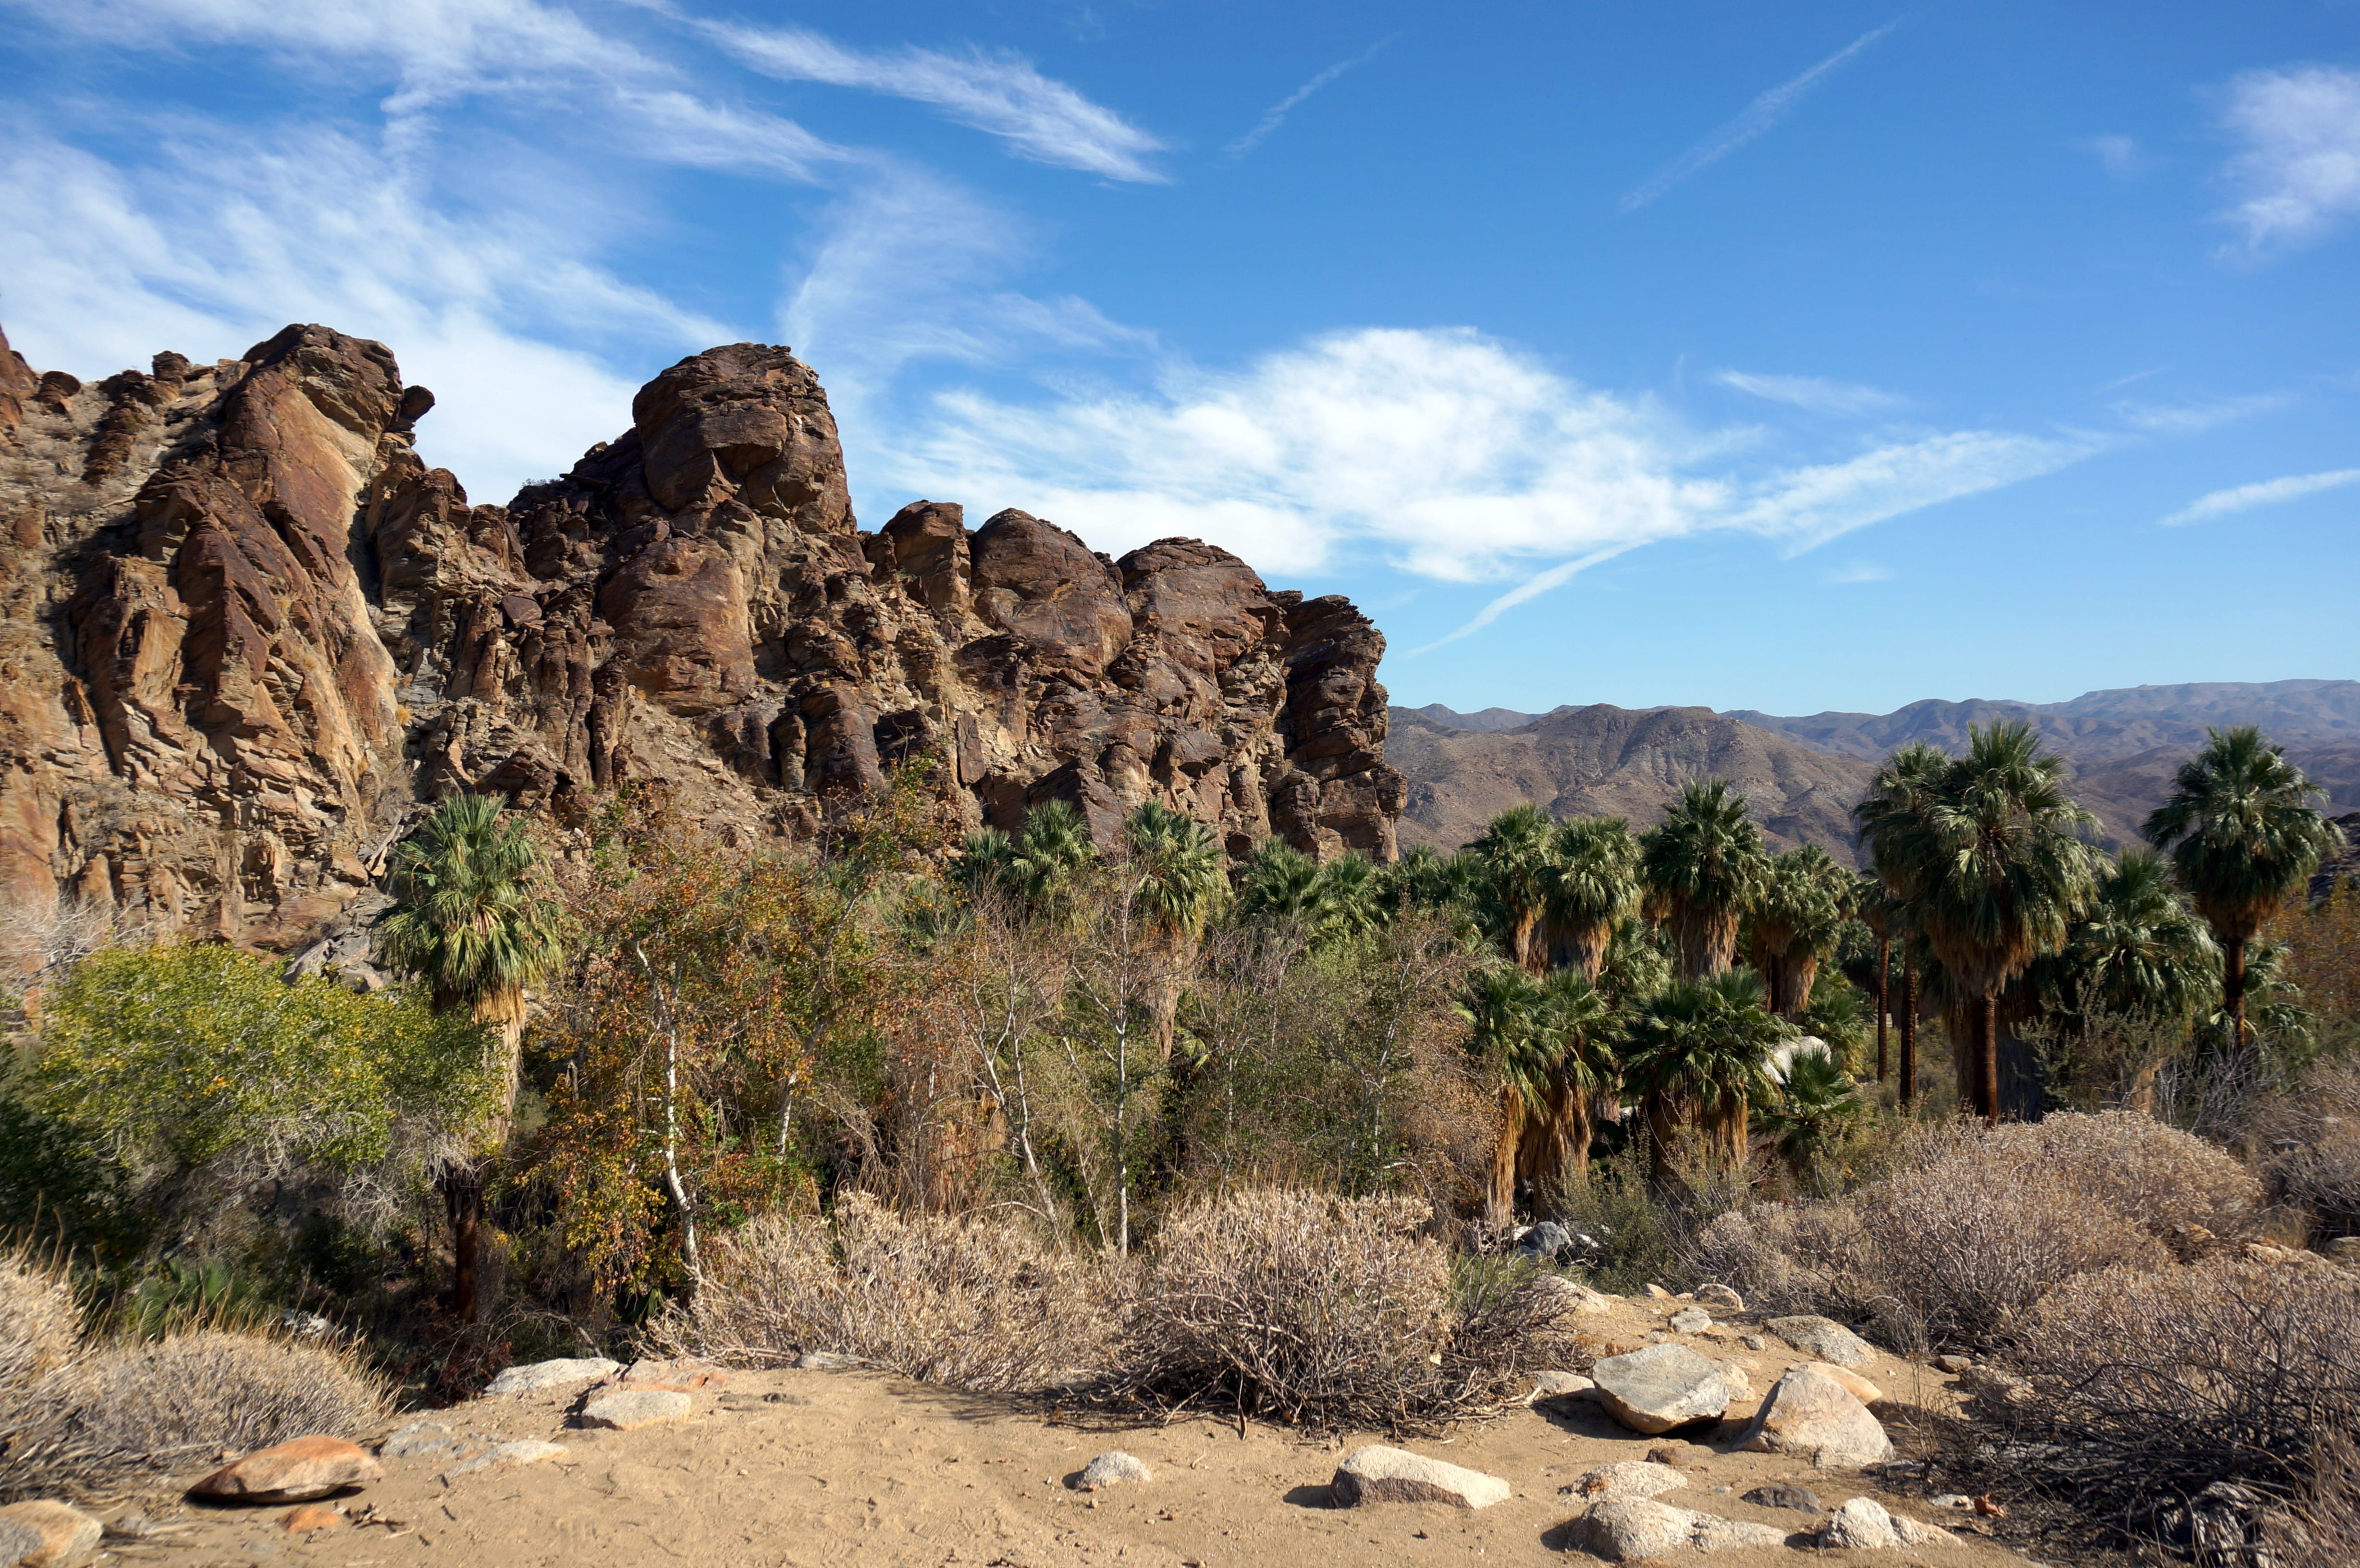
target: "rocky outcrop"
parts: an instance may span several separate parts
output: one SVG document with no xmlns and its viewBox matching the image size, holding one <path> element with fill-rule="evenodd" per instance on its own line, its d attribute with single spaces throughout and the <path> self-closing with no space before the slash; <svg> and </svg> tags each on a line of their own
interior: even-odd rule
<svg viewBox="0 0 2360 1568">
<path fill-rule="evenodd" d="M 1009 509 L 970 532 L 957 505 L 916 501 L 872 535 L 857 527 L 832 415 L 814 373 L 779 346 L 733 344 L 683 360 L 640 390 L 629 430 L 505 506 L 472 505 L 456 478 L 421 461 L 410 434 L 433 396 L 404 383 L 388 349 L 316 326 L 292 326 L 237 360 L 200 366 L 173 353 L 94 385 L 29 368 L 0 344 L 0 899 L 99 899 L 187 932 L 284 946 L 324 926 L 372 886 L 389 847 L 441 792 L 478 789 L 579 822 L 592 796 L 627 780 L 668 782 L 716 830 L 744 842 L 811 832 L 832 797 L 870 789 L 899 759 L 929 752 L 968 822 L 1011 826 L 1043 800 L 1071 800 L 1104 839 L 1136 803 L 1157 800 L 1216 826 L 1233 854 L 1274 833 L 1308 851 L 1391 857 L 1405 786 L 1386 762 L 1382 634 L 1347 601 L 1270 591 L 1242 561 L 1198 541 L 1168 539 L 1112 561 L 1054 524 Z"/>
</svg>

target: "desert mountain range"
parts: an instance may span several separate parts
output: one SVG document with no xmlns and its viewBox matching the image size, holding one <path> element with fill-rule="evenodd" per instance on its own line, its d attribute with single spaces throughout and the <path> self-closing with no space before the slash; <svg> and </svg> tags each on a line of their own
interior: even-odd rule
<svg viewBox="0 0 2360 1568">
<path fill-rule="evenodd" d="M 1886 714 L 1829 712 L 1799 718 L 1682 706 L 1641 710 L 1564 704 L 1542 715 L 1493 707 L 1462 714 L 1440 704 L 1394 710 L 1388 758 L 1411 779 L 1400 842 L 1449 850 L 1473 837 L 1492 812 L 1527 798 L 1563 814 L 1609 812 L 1652 823 L 1686 778 L 1727 776 L 1744 789 L 1776 847 L 1813 842 L 1845 859 L 1854 858 L 1849 811 L 1880 758 L 1901 745 L 1922 740 L 1953 752 L 1964 746 L 1968 726 L 2010 718 L 2028 721 L 2071 763 L 2074 792 L 2099 818 L 2109 846 L 2136 841 L 2138 822 L 2160 800 L 2180 761 L 2203 742 L 2207 726 L 2257 724 L 2328 793 L 2331 811 L 2360 811 L 2360 680 L 2294 680 L 2263 683 L 2212 682 L 2096 691 L 2061 703 L 1923 700 Z"/>
</svg>

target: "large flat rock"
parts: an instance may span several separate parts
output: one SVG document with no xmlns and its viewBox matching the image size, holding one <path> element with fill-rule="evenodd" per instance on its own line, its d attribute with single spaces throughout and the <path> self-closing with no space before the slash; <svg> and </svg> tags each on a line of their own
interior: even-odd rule
<svg viewBox="0 0 2360 1568">
<path fill-rule="evenodd" d="M 1724 1413 L 1732 1395 L 1716 1366 L 1685 1345 L 1664 1344 L 1598 1361 L 1590 1370 L 1598 1400 L 1622 1425 L 1651 1436 L 1699 1421 L 1717 1419 Z"/>
</svg>

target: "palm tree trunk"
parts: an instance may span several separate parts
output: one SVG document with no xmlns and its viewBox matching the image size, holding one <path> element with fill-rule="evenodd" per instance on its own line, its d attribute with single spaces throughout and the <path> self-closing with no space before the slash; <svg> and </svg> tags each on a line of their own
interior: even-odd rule
<svg viewBox="0 0 2360 1568">
<path fill-rule="evenodd" d="M 1917 974 L 1914 964 L 1905 959 L 1902 1016 L 1899 1101 L 1906 1107 L 1914 1101 L 1917 1085 L 1917 1031 L 1918 1020 Z"/>
<path fill-rule="evenodd" d="M 1995 1127 L 1999 1117 L 1999 1081 L 1997 1042 L 1997 1001 L 1988 989 L 1973 1000 L 1977 1100 L 1987 1125 Z"/>
<path fill-rule="evenodd" d="M 2224 939 L 2223 998 L 2232 1027 L 2230 1051 L 2233 1058 L 2242 1058 L 2246 1049 L 2245 1009 L 2246 972 L 2245 960 L 2245 939 L 2240 935 Z"/>
<path fill-rule="evenodd" d="M 454 1318 L 463 1323 L 475 1322 L 478 1312 L 478 1265 L 480 1257 L 483 1185 L 480 1169 L 471 1160 L 459 1160 L 444 1167 L 439 1177 L 453 1236 L 453 1266 L 452 1309 Z"/>
<path fill-rule="evenodd" d="M 1877 1079 L 1881 1084 L 1888 1079 L 1888 1063 L 1890 938 L 1881 938 L 1878 946 L 1878 966 L 1875 999 L 1877 1009 L 1876 1044 Z"/>
<path fill-rule="evenodd" d="M 1512 1089 L 1502 1089 L 1502 1124 L 1495 1139 L 1486 1211 L 1486 1222 L 1495 1229 L 1504 1230 L 1513 1223 L 1515 1181 L 1524 1119 L 1522 1098 Z"/>
</svg>

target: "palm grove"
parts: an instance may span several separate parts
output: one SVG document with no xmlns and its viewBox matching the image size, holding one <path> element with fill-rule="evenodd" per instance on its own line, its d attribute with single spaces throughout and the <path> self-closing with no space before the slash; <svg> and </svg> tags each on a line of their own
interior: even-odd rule
<svg viewBox="0 0 2360 1568">
<path fill-rule="evenodd" d="M 812 844 L 748 850 L 715 840 L 654 789 L 617 797 L 561 844 L 478 798 L 445 800 L 398 855 L 379 952 L 417 985 L 362 996 L 325 976 L 283 984 L 262 957 L 115 939 L 53 950 L 0 1109 L 0 1179 L 9 1199 L 129 1281 L 171 1256 L 224 1255 L 295 1294 L 340 1289 L 464 1326 L 499 1295 L 595 1321 L 696 1290 L 711 1238 L 766 1212 L 813 1212 L 855 1191 L 909 1212 L 1024 1214 L 1057 1241 L 1129 1252 L 1183 1199 L 1263 1186 L 1411 1194 L 1483 1234 L 1576 1203 L 1603 1160 L 1654 1183 L 1717 1179 L 1784 1187 L 1842 1181 L 1845 1152 L 1878 1125 L 1957 1105 L 1991 1121 L 2059 1104 L 2135 1105 L 2189 1120 L 2208 1085 L 2283 1070 L 2310 1041 L 2281 947 L 2266 937 L 2339 840 L 2298 770 L 2250 729 L 2215 734 L 2146 825 L 2152 845 L 2107 855 L 2030 729 L 2000 724 L 1953 757 L 1920 746 L 1893 754 L 1855 811 L 1864 876 L 1813 846 L 1774 855 L 1730 783 L 1693 780 L 1653 828 L 1513 807 L 1458 855 L 1315 860 L 1276 840 L 1233 865 L 1205 825 L 1153 803 L 1097 835 L 1071 807 L 1042 805 L 1014 832 L 963 833 L 923 764 L 836 811 Z M 1921 1072 L 1921 1034 L 1938 1030 L 1954 1069 L 1946 1084 Z"/>
</svg>

